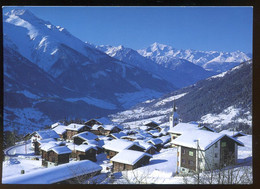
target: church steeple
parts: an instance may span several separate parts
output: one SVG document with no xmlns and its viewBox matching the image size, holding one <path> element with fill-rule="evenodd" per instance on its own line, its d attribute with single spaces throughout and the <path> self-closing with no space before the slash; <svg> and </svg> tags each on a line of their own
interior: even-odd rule
<svg viewBox="0 0 260 189">
<path fill-rule="evenodd" d="M 179 115 L 178 115 L 175 103 L 175 99 L 174 98 L 172 109 L 172 111 L 169 117 L 170 127 L 171 128 L 178 124 L 179 122 Z"/>
</svg>

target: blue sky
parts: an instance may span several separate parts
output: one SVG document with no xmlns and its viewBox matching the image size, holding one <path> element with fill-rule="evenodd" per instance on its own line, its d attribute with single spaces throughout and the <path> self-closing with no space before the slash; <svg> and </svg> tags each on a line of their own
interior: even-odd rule
<svg viewBox="0 0 260 189">
<path fill-rule="evenodd" d="M 83 41 L 87 41 L 96 45 L 111 45 L 116 46 L 121 45 L 135 49 L 145 48 L 155 42 L 170 45 L 178 49 L 216 50 L 219 51 L 233 51 L 240 50 L 246 52 L 252 52 L 252 38 L 253 16 L 253 7 L 18 7 L 28 9 L 36 15 L 44 20 L 48 20 L 55 25 L 59 25 L 66 28 L 69 32 L 79 38 Z M 14 7 L 4 7 L 4 13 Z"/>
</svg>

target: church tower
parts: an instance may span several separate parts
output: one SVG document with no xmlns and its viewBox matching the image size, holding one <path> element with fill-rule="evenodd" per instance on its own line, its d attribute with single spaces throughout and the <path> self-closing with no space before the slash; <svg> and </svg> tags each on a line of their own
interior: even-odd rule
<svg viewBox="0 0 260 189">
<path fill-rule="evenodd" d="M 179 123 L 179 116 L 176 110 L 175 101 L 175 99 L 173 103 L 172 111 L 169 117 L 170 127 L 171 128 L 172 128 Z"/>
</svg>

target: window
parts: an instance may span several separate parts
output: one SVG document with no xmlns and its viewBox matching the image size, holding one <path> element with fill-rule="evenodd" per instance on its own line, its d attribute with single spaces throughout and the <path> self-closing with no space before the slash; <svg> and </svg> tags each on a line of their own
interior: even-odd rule
<svg viewBox="0 0 260 189">
<path fill-rule="evenodd" d="M 194 165 L 194 162 L 192 160 L 189 160 L 189 165 L 192 165 L 190 166 Z"/>
<path fill-rule="evenodd" d="M 218 153 L 215 153 L 215 158 L 219 157 L 218 156 Z"/>
<path fill-rule="evenodd" d="M 193 151 L 189 151 L 189 156 L 193 156 Z"/>
<path fill-rule="evenodd" d="M 185 149 L 180 150 L 182 151 L 182 154 L 185 154 Z"/>
<path fill-rule="evenodd" d="M 182 164 L 185 164 L 186 163 L 184 159 L 181 160 Z"/>
<path fill-rule="evenodd" d="M 215 143 L 215 148 L 218 148 L 218 143 Z"/>
<path fill-rule="evenodd" d="M 226 142 L 222 142 L 221 145 L 221 147 L 226 147 Z"/>
</svg>

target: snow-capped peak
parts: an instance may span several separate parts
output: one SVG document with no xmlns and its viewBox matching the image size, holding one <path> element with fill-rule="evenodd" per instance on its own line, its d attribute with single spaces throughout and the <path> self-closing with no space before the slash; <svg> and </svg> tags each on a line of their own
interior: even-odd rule
<svg viewBox="0 0 260 189">
<path fill-rule="evenodd" d="M 238 50 L 234 52 L 229 52 L 207 51 L 202 51 L 189 49 L 185 50 L 181 49 L 176 49 L 171 46 L 162 44 L 155 42 L 147 48 L 136 51 L 143 56 L 155 61 L 159 64 L 163 65 L 173 61 L 177 59 L 183 59 L 187 60 L 208 70 L 219 72 L 225 71 L 240 63 L 251 59 L 251 54 L 247 54 Z"/>
</svg>

